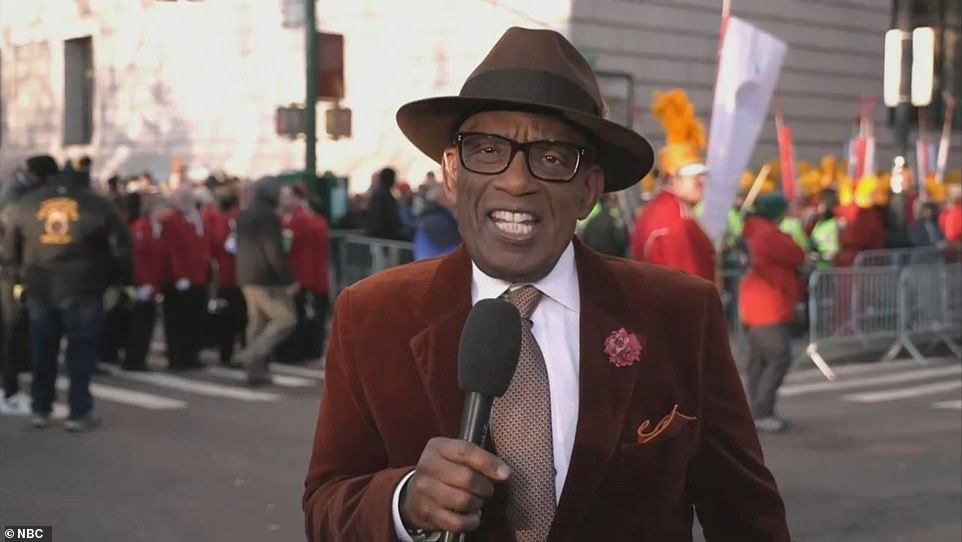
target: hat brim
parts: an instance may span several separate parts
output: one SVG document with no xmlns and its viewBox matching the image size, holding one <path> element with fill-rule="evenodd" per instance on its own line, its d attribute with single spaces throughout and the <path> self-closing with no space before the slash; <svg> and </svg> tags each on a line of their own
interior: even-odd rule
<svg viewBox="0 0 962 542">
<path fill-rule="evenodd" d="M 469 116 L 486 111 L 521 111 L 547 114 L 559 117 L 582 131 L 592 139 L 598 153 L 596 160 L 605 173 L 604 192 L 613 192 L 627 188 L 639 182 L 652 168 L 654 155 L 651 145 L 644 137 L 632 130 L 611 121 L 577 111 L 531 103 L 498 99 L 461 97 L 452 96 L 423 99 L 406 104 L 399 109 L 396 116 L 397 122 L 402 132 L 416 147 L 433 160 L 440 163 L 445 149 L 451 145 L 456 130 Z"/>
</svg>

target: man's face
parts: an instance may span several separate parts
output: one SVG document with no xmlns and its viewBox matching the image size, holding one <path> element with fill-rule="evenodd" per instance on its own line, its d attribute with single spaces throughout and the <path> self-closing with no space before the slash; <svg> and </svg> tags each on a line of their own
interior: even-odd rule
<svg viewBox="0 0 962 542">
<path fill-rule="evenodd" d="M 671 186 L 672 192 L 682 200 L 689 204 L 694 205 L 701 201 L 706 180 L 706 174 L 692 176 L 674 175 L 671 179 Z"/>
<path fill-rule="evenodd" d="M 447 195 L 454 207 L 462 237 L 470 256 L 480 269 L 490 276 L 513 282 L 535 282 L 550 272 L 574 235 L 577 220 L 587 216 L 602 192 L 604 181 L 602 170 L 593 164 L 582 162 L 574 178 L 566 182 L 546 182 L 532 176 L 522 152 L 515 153 L 504 173 L 490 175 L 474 173 L 463 167 L 456 146 L 451 146 L 444 153 L 444 184 Z M 473 132 L 495 135 L 521 142 L 544 140 L 562 141 L 585 147 L 589 142 L 575 130 L 559 120 L 548 116 L 515 112 L 483 112 L 470 117 L 460 128 L 459 132 Z"/>
</svg>

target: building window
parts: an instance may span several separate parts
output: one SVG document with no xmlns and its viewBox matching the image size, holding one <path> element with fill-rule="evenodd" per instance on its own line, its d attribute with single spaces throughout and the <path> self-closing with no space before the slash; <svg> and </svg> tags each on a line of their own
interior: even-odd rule
<svg viewBox="0 0 962 542">
<path fill-rule="evenodd" d="M 93 127 L 94 87 L 94 75 L 92 41 L 92 37 L 84 37 L 65 41 L 64 55 L 65 71 L 64 98 L 64 145 L 83 144 L 88 144 L 92 141 Z"/>
</svg>

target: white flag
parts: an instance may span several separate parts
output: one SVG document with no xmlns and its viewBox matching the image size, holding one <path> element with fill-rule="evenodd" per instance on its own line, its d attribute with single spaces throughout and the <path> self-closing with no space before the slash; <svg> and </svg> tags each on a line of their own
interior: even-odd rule
<svg viewBox="0 0 962 542">
<path fill-rule="evenodd" d="M 710 176 L 704 197 L 703 228 L 717 245 L 725 229 L 728 213 L 733 204 L 743 172 L 747 167 L 767 114 L 786 50 L 785 43 L 736 17 L 729 17 L 719 60 L 719 74 L 715 91 L 709 135 L 707 164 Z"/>
</svg>

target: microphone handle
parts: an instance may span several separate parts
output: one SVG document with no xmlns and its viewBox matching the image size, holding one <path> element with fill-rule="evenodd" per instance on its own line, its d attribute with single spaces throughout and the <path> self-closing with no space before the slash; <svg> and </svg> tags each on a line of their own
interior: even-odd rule
<svg viewBox="0 0 962 542">
<path fill-rule="evenodd" d="M 465 398 L 458 438 L 482 446 L 487 435 L 493 398 L 474 392 L 468 392 Z M 445 532 L 442 542 L 463 542 L 467 539 L 464 533 Z"/>
</svg>

